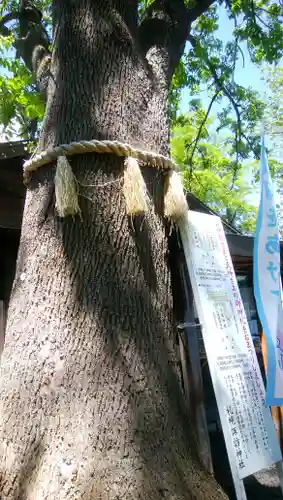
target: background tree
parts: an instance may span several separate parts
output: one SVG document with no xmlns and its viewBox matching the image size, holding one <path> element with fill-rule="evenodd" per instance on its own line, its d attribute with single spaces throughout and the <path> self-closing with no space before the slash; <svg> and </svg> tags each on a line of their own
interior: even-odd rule
<svg viewBox="0 0 283 500">
<path fill-rule="evenodd" d="M 282 103 L 283 91 L 283 68 L 280 66 L 270 65 L 264 67 L 262 72 L 266 90 L 264 97 L 265 106 L 264 123 L 272 148 L 272 153 L 274 158 L 282 158 L 282 143 L 281 139 L 283 134 L 283 107 Z"/>
<path fill-rule="evenodd" d="M 236 167 L 231 150 L 231 138 L 225 134 L 222 139 L 217 133 L 217 141 L 213 140 L 213 135 L 210 127 L 215 121 L 211 118 L 206 120 L 205 126 L 203 122 L 206 117 L 206 111 L 199 106 L 185 116 L 180 116 L 172 130 L 171 143 L 172 154 L 181 172 L 185 188 L 193 193 L 202 201 L 222 216 L 231 224 L 246 233 L 253 233 L 255 226 L 257 208 L 248 201 L 254 191 L 256 185 L 255 170 L 251 161 L 241 162 Z M 193 167 L 190 163 L 193 155 Z M 194 147 L 197 139 L 197 148 Z"/>
<path fill-rule="evenodd" d="M 283 192 L 283 169 L 282 154 L 283 118 L 283 108 L 282 104 L 283 92 L 283 68 L 279 65 L 269 65 L 263 67 L 262 72 L 265 91 L 262 99 L 264 103 L 264 113 L 261 128 L 264 124 L 266 138 L 266 142 L 268 149 L 268 159 L 271 172 L 273 178 L 278 200 L 277 210 L 281 232 L 282 233 L 283 216 L 281 203 Z M 254 177 L 257 182 L 258 179 L 258 170 L 255 164 L 254 169 Z"/>
<path fill-rule="evenodd" d="M 0 397 L 0 496 L 8 500 L 61 499 L 97 499 L 138 498 L 215 499 L 226 498 L 215 482 L 201 467 L 195 452 L 195 440 L 181 388 L 174 323 L 170 269 L 168 263 L 168 223 L 161 218 L 164 177 L 145 166 L 143 170 L 152 201 L 150 213 L 143 219 L 128 220 L 121 188 L 123 159 L 113 156 L 88 154 L 73 157 L 72 168 L 78 181 L 82 220 L 61 219 L 46 210 L 52 200 L 54 167 L 41 168 L 33 178 L 27 195 L 16 276 L 10 305 L 5 348 L 1 362 Z M 157 0 L 139 3 L 134 0 L 72 1 L 53 0 L 51 14 L 48 3 L 36 3 L 37 8 L 43 8 L 43 14 L 26 2 L 2 1 L 1 31 L 20 61 L 8 68 L 14 76 L 23 71 L 22 63 L 34 71 L 35 82 L 46 105 L 39 148 L 82 139 L 116 139 L 158 152 L 167 154 L 169 131 L 167 96 L 171 92 L 170 116 L 175 117 L 181 87 L 188 84 L 193 92 L 202 82 L 215 88 L 212 100 L 224 98 L 230 102 L 220 117 L 222 125 L 232 128 L 236 173 L 240 157 L 256 146 L 256 139 L 248 134 L 261 108 L 251 91 L 238 86 L 233 79 L 235 62 L 240 53 L 239 40 L 247 40 L 253 59 L 270 61 L 279 57 L 282 51 L 281 6 L 271 2 L 233 1 L 224 5 L 235 24 L 235 42 L 227 47 L 214 37 L 217 23 L 217 4 L 210 1 Z M 20 99 L 11 106 L 7 124 L 25 114 L 25 105 Z M 27 119 L 42 119 L 35 104 Z M 22 93 L 33 91 L 33 82 L 27 79 Z M 48 38 L 49 13 L 52 19 L 52 45 Z M 6 97 L 7 103 L 14 91 L 10 84 Z M 1 92 L 9 86 L 6 79 L 1 84 Z M 182 59 L 186 41 L 190 44 Z M 231 108 L 236 118 L 229 118 Z"/>
</svg>

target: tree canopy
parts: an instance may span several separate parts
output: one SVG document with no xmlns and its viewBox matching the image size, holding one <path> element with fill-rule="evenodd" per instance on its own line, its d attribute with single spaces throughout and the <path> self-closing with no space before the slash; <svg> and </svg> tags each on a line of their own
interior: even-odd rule
<svg viewBox="0 0 283 500">
<path fill-rule="evenodd" d="M 224 1 L 202 0 L 193 2 L 187 0 L 189 23 L 185 52 L 178 64 L 173 79 L 169 96 L 169 109 L 172 128 L 172 144 L 174 156 L 181 166 L 186 186 L 203 200 L 228 218 L 229 222 L 236 223 L 244 230 L 251 232 L 254 226 L 255 207 L 246 202 L 246 197 L 255 184 L 246 181 L 245 168 L 248 162 L 259 157 L 260 140 L 258 123 L 263 119 L 266 102 L 249 84 L 245 87 L 237 83 L 237 66 L 245 64 L 243 47 L 247 48 L 251 60 L 256 64 L 278 63 L 283 53 L 282 3 L 268 0 L 230 0 Z M 0 40 L 0 66 L 2 70 L 0 76 L 0 122 L 4 128 L 5 137 L 9 138 L 15 133 L 24 138 L 37 139 L 44 110 L 43 99 L 37 90 L 24 55 L 21 50 L 19 18 L 18 14 L 21 2 L 14 0 L 4 0 L 1 5 Z M 42 12 L 43 23 L 52 43 L 51 14 L 51 1 L 39 0 L 32 3 Z M 228 18 L 233 25 L 230 41 L 226 43 L 219 38 L 219 17 L 221 9 L 225 11 Z M 139 2 L 140 21 L 146 20 L 153 8 L 161 11 L 163 2 L 170 5 L 170 1 L 159 1 L 145 0 Z M 222 105 L 214 117 L 214 122 L 217 132 L 225 131 L 224 137 L 215 144 L 207 130 L 212 107 L 217 103 Z M 189 90 L 188 115 L 180 117 L 180 99 L 185 88 Z M 208 107 L 205 111 L 197 98 L 201 89 L 206 89 L 211 99 Z M 278 121 L 280 108 L 273 104 L 273 114 Z M 273 171 L 280 171 L 281 165 L 274 165 Z M 155 20 L 158 29 L 158 14 Z"/>
</svg>

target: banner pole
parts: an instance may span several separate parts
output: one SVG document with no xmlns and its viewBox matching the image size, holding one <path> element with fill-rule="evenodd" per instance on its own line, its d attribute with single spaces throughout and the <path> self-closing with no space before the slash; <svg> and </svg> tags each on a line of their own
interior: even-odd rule
<svg viewBox="0 0 283 500">
<path fill-rule="evenodd" d="M 276 431 L 279 444 L 282 454 L 282 419 L 283 407 L 281 406 L 279 407 L 270 407 L 271 411 L 272 417 Z M 266 339 L 263 331 L 261 337 L 261 344 L 263 360 L 265 373 L 267 373 L 267 352 Z M 276 463 L 277 474 L 279 478 L 282 495 L 283 495 L 283 465 L 282 460 Z"/>
</svg>

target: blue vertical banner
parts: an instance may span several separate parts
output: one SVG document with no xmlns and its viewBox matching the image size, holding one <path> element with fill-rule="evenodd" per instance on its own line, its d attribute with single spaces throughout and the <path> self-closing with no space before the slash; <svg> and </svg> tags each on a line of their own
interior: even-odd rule
<svg viewBox="0 0 283 500">
<path fill-rule="evenodd" d="M 260 167 L 260 202 L 256 226 L 256 231 L 254 245 L 254 261 L 253 265 L 254 291 L 258 313 L 266 339 L 267 349 L 267 375 L 266 400 L 265 404 L 268 406 L 279 406 L 283 404 L 283 322 L 282 289 L 280 270 L 280 240 L 273 186 L 266 156 L 264 138 L 262 140 Z"/>
</svg>

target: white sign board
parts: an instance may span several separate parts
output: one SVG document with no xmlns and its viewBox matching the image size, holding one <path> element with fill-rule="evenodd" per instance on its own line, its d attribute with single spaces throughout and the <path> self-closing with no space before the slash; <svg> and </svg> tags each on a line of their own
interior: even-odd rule
<svg viewBox="0 0 283 500">
<path fill-rule="evenodd" d="M 202 333 L 228 454 L 233 476 L 242 479 L 281 460 L 281 455 L 270 411 L 264 404 L 265 390 L 248 324 L 220 217 L 194 212 L 188 212 L 188 218 L 179 225 L 187 264 L 191 281 L 198 314 L 202 327 Z"/>
</svg>

